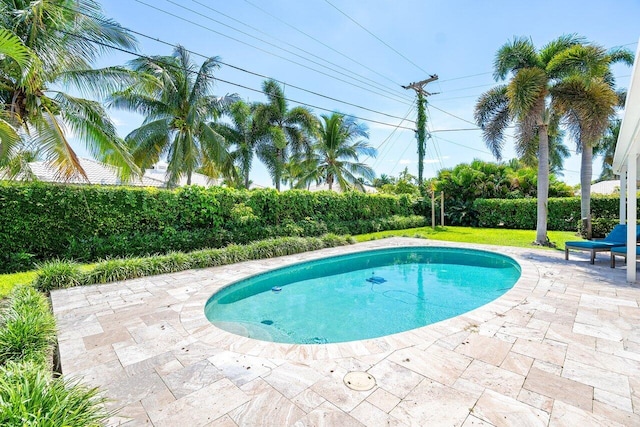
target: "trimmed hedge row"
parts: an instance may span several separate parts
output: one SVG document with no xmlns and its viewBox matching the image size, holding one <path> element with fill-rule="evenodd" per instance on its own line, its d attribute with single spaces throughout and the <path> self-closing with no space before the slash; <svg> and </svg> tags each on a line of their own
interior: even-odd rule
<svg viewBox="0 0 640 427">
<path fill-rule="evenodd" d="M 477 218 L 477 225 L 481 227 L 494 228 L 521 229 L 536 229 L 536 199 L 477 199 L 473 205 L 473 211 Z M 571 198 L 549 198 L 548 207 L 548 230 L 578 231 L 580 219 L 580 197 Z M 590 200 L 593 222 L 605 220 L 612 221 L 619 217 L 619 197 L 595 197 Z"/>
<path fill-rule="evenodd" d="M 413 214 L 413 202 L 408 196 L 372 195 L 356 192 L 338 193 L 294 190 L 280 193 L 271 189 L 249 191 L 220 188 L 185 187 L 175 190 L 163 190 L 120 187 L 55 185 L 44 183 L 1 182 L 0 187 L 0 272 L 16 271 L 39 261 L 55 258 L 62 258 L 91 261 L 109 256 L 132 256 L 226 246 L 231 243 L 241 244 L 270 237 L 285 236 L 317 236 L 329 232 L 352 234 L 394 228 Z M 413 217 L 408 223 L 424 225 Z"/>
<path fill-rule="evenodd" d="M 313 237 L 286 237 L 259 241 L 246 245 L 231 245 L 225 248 L 200 250 L 188 253 L 178 252 L 163 255 L 139 258 L 130 258 L 106 260 L 96 264 L 88 271 L 81 271 L 79 264 L 67 261 L 49 261 L 42 265 L 34 282 L 34 286 L 41 291 L 49 291 L 53 289 L 109 282 L 175 272 L 182 271 L 193 268 L 204 268 L 231 264 L 244 261 L 269 258 L 300 253 L 319 249 L 346 245 L 352 243 L 351 238 L 328 234 L 319 238 Z"/>
</svg>

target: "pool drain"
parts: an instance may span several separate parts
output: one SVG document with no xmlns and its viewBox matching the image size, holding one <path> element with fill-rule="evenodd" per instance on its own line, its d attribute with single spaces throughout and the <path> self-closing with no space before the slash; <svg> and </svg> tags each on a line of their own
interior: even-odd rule
<svg viewBox="0 0 640 427">
<path fill-rule="evenodd" d="M 374 377 L 366 372 L 357 371 L 353 371 L 346 374 L 343 380 L 345 385 L 349 388 L 353 390 L 360 391 L 366 391 L 372 389 L 376 385 L 376 381 Z"/>
</svg>

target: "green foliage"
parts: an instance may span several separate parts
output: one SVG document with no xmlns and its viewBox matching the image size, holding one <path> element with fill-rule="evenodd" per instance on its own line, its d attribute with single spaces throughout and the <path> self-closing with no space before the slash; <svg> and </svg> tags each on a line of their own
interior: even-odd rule
<svg viewBox="0 0 640 427">
<path fill-rule="evenodd" d="M 104 400 L 98 396 L 98 390 L 94 388 L 88 388 L 76 382 L 66 380 L 61 377 L 52 378 L 51 373 L 43 369 L 40 365 L 31 363 L 16 363 L 12 362 L 0 368 L 0 425 L 8 427 L 20 427 L 24 426 L 51 427 L 69 426 L 80 427 L 93 427 L 103 425 L 110 415 L 104 408 Z"/>
<path fill-rule="evenodd" d="M 192 251 L 197 249 L 223 247 L 231 243 L 242 244 L 271 237 L 286 236 L 317 236 L 338 228 L 348 234 L 355 234 L 355 230 L 372 231 L 382 222 L 395 215 L 405 217 L 413 214 L 413 202 L 409 196 L 371 195 L 358 192 L 334 193 L 297 190 L 280 193 L 271 189 L 248 191 L 216 187 L 206 188 L 192 186 L 171 190 L 91 186 L 65 186 L 40 183 L 4 183 L 0 184 L 0 253 L 4 258 L 18 261 L 0 263 L 0 273 L 31 268 L 32 262 L 58 258 L 89 262 L 104 258 L 140 256 L 177 251 Z M 367 220 L 372 228 L 368 230 L 361 224 Z"/>
<path fill-rule="evenodd" d="M 44 262 L 40 267 L 38 273 L 34 282 L 34 286 L 39 290 L 45 292 L 54 289 L 77 286 L 83 283 L 83 274 L 80 269 L 80 265 L 76 263 L 72 262 L 57 260 Z"/>
<path fill-rule="evenodd" d="M 35 279 L 35 283 L 38 288 L 44 290 L 89 284 L 102 283 L 182 271 L 192 268 L 204 268 L 231 264 L 244 261 L 288 255 L 330 247 L 345 245 L 351 243 L 351 238 L 329 234 L 319 237 L 283 237 L 258 241 L 245 245 L 232 244 L 223 249 L 205 249 L 188 253 L 176 252 L 156 256 L 118 259 L 111 259 L 98 263 L 86 271 L 82 271 L 73 264 L 61 262 L 53 262 L 48 264 L 49 268 L 41 270 Z"/>
<path fill-rule="evenodd" d="M 28 286 L 17 286 L 11 293 L 8 305 L 0 315 L 0 365 L 5 365 L 10 361 L 28 361 L 40 364 L 44 366 L 51 355 L 51 347 L 55 340 L 55 321 L 49 307 L 47 299 L 32 287 Z"/>
<path fill-rule="evenodd" d="M 436 178 L 426 184 L 429 189 L 433 188 L 438 197 L 444 191 L 446 223 L 453 225 L 461 225 L 482 226 L 475 212 L 474 204 L 477 199 L 516 199 L 536 197 L 537 175 L 533 168 L 524 167 L 516 160 L 506 163 L 494 163 L 475 160 L 469 164 L 460 164 L 453 168 L 440 170 Z M 555 179 L 552 174 L 550 181 L 549 195 L 553 197 L 568 197 L 573 195 L 572 189 L 564 183 Z M 430 215 L 431 203 L 430 198 L 425 198 L 418 206 L 417 212 L 421 213 L 426 216 Z M 437 196 L 437 204 L 439 210 L 440 200 Z"/>
<path fill-rule="evenodd" d="M 479 227 L 489 227 L 493 228 L 502 227 L 512 229 L 534 229 L 536 222 L 536 199 L 477 199 L 472 206 L 478 220 Z M 569 198 L 550 198 L 548 205 L 549 217 L 548 221 L 549 229 L 554 230 L 575 231 L 579 229 L 577 225 L 580 220 L 580 198 L 576 197 Z M 604 220 L 617 220 L 619 213 L 619 197 L 593 197 L 592 202 L 592 214 L 593 218 Z"/>
</svg>

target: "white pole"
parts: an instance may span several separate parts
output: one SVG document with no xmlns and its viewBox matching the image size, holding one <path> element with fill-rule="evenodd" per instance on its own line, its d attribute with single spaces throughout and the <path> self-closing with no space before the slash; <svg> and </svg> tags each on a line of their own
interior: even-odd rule
<svg viewBox="0 0 640 427">
<path fill-rule="evenodd" d="M 632 143 L 627 160 L 627 236 L 627 282 L 636 282 L 636 233 L 637 211 L 637 147 Z"/>
<path fill-rule="evenodd" d="M 435 190 L 432 189 L 431 194 L 431 218 L 432 228 L 435 229 L 436 227 L 435 205 Z"/>
<path fill-rule="evenodd" d="M 626 211 L 627 177 L 627 169 L 625 164 L 620 172 L 620 196 L 619 219 L 619 224 L 626 224 Z"/>
</svg>

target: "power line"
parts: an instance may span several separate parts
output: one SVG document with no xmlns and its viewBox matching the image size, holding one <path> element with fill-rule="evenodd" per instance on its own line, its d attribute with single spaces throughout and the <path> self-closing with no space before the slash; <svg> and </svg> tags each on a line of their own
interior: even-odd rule
<svg viewBox="0 0 640 427">
<path fill-rule="evenodd" d="M 429 104 L 429 106 L 443 113 L 462 121 L 472 125 L 477 126 L 477 124 L 461 117 L 454 114 L 448 112 L 440 108 L 439 108 L 432 104 Z"/>
<path fill-rule="evenodd" d="M 399 124 L 400 125 L 406 120 L 413 109 L 413 105 L 411 105 L 404 117 L 399 123 L 385 139 L 376 147 L 376 151 L 380 150 L 380 149 L 394 134 L 398 129 Z M 363 161 L 363 162 L 369 159 L 372 156 L 367 156 Z"/>
<path fill-rule="evenodd" d="M 341 10 L 328 0 L 324 0 L 327 3 L 339 12 L 369 34 L 408 62 L 426 74 L 430 74 L 429 73 L 411 60 L 391 46 L 385 42 L 380 38 L 362 25 L 357 21 Z"/>
<path fill-rule="evenodd" d="M 171 67 L 180 69 L 193 74 L 201 75 L 202 73 L 184 68 L 177 67 L 173 64 L 161 61 L 156 57 L 152 57 L 134 52 L 130 50 L 111 45 L 76 34 L 67 32 L 60 30 L 65 34 L 76 37 L 107 48 L 112 49 L 162 64 Z M 404 126 L 397 125 L 357 116 L 348 113 L 347 115 L 356 119 L 369 122 L 391 127 L 397 127 L 408 130 L 412 130 L 414 129 Z M 207 77 L 213 78 L 214 80 L 262 94 L 263 92 L 260 90 L 219 78 L 209 74 L 203 74 Z M 330 112 L 334 112 L 335 110 L 325 108 L 286 97 L 282 97 L 282 99 L 302 105 L 324 111 Z"/>
<path fill-rule="evenodd" d="M 462 76 L 457 77 L 453 78 L 445 79 L 440 81 L 441 83 L 458 80 L 470 78 L 484 75 L 493 74 L 492 72 L 482 72 L 484 73 L 480 73 Z"/>
<path fill-rule="evenodd" d="M 218 60 L 217 62 L 221 64 L 245 73 L 267 79 L 271 79 L 279 83 L 313 95 L 351 106 L 378 114 L 393 118 L 401 119 L 402 121 L 406 120 L 401 117 L 382 112 L 365 107 L 325 95 L 273 78 L 269 76 L 247 70 L 243 68 Z M 125 30 L 134 34 L 157 42 L 174 48 L 178 48 L 178 45 L 145 34 L 128 28 L 124 28 Z M 209 57 L 201 53 L 186 49 L 190 53 L 208 60 Z M 83 13 L 79 12 L 79 13 L 84 15 Z"/>
<path fill-rule="evenodd" d="M 155 10 L 211 32 L 239 43 L 284 60 L 328 77 L 394 101 L 408 105 L 404 99 L 401 100 L 398 95 L 393 94 L 396 98 L 378 92 L 366 87 L 360 86 L 351 82 L 298 62 L 286 57 L 256 46 L 193 21 L 161 8 L 147 3 L 141 0 L 135 0 L 136 2 Z M 310 62 L 317 64 L 317 62 L 308 59 L 286 49 L 277 46 L 269 42 L 260 39 L 247 33 L 243 32 L 225 24 L 221 23 L 220 24 L 233 29 L 272 46 Z M 165 0 L 171 3 L 178 5 L 177 6 L 217 22 L 211 18 L 176 3 L 174 3 L 170 0 Z M 321 64 L 318 65 L 356 81 L 360 81 L 349 75 L 332 69 Z"/>
<path fill-rule="evenodd" d="M 351 57 L 337 50 L 318 39 L 314 37 L 294 26 L 290 24 L 273 14 L 248 0 L 244 0 L 245 2 L 269 16 L 311 39 L 334 52 L 347 59 L 362 67 L 387 80 L 396 85 L 400 86 L 401 85 L 390 78 L 380 73 L 374 69 L 363 64 L 357 61 Z"/>
<path fill-rule="evenodd" d="M 226 17 L 231 20 L 272 38 L 278 41 L 316 58 L 326 62 L 344 70 L 351 71 L 346 68 L 327 60 L 306 50 L 280 39 L 246 23 L 232 17 L 197 0 L 190 0 L 193 2 L 200 5 L 205 8 Z M 247 0 L 245 0 L 248 4 L 288 26 L 298 32 L 308 37 L 346 58 L 387 80 L 388 80 L 396 86 L 400 86 L 396 82 L 373 69 L 357 62 L 352 58 L 340 52 L 328 45 L 287 23 L 281 19 Z M 350 71 L 354 74 L 379 86 L 389 89 L 393 89 L 363 75 Z"/>
</svg>

